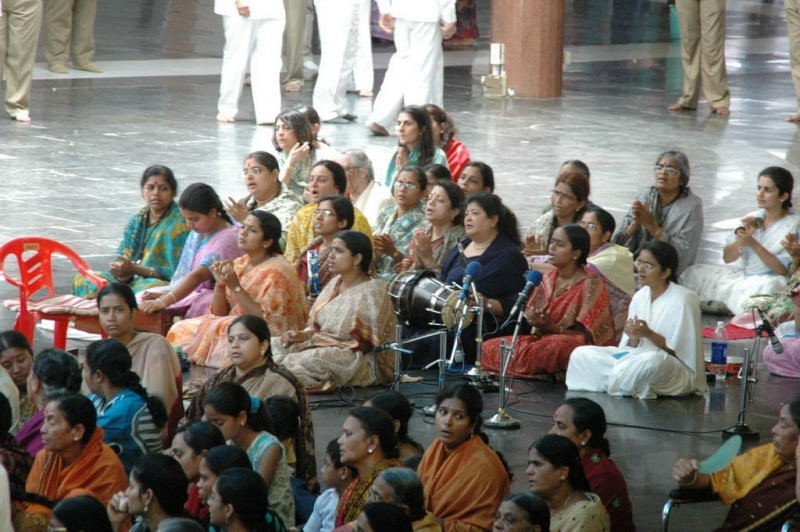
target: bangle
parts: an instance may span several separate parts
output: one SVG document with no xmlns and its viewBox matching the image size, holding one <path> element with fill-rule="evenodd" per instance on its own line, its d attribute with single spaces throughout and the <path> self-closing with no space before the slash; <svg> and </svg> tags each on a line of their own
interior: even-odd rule
<svg viewBox="0 0 800 532">
<path fill-rule="evenodd" d="M 168 297 L 171 297 L 172 299 L 172 303 L 170 304 L 175 304 L 177 301 L 176 297 L 173 293 L 169 292 L 165 295 Z"/>
<path fill-rule="evenodd" d="M 664 228 L 660 227 L 653 233 L 653 238 L 657 240 L 659 240 L 663 234 L 663 229 Z"/>
</svg>

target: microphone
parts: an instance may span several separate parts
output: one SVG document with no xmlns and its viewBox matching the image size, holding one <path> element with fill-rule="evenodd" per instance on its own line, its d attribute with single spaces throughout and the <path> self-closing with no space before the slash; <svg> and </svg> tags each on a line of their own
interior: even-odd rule
<svg viewBox="0 0 800 532">
<path fill-rule="evenodd" d="M 389 341 L 376 345 L 371 352 L 378 353 L 387 350 L 392 350 L 406 354 L 412 354 L 412 351 L 404 348 L 399 344 L 395 341 Z"/>
<path fill-rule="evenodd" d="M 466 299 L 469 294 L 473 279 L 480 275 L 483 266 L 477 261 L 472 261 L 467 264 L 463 278 L 459 299 L 462 300 Z"/>
<path fill-rule="evenodd" d="M 521 292 L 520 291 L 516 300 L 511 310 L 505 323 L 501 327 L 501 329 L 510 323 L 528 299 L 533 289 L 541 283 L 542 279 L 542 274 L 536 270 L 530 270 L 526 277 L 526 283 Z"/>
<path fill-rule="evenodd" d="M 776 354 L 783 354 L 783 347 L 782 345 L 776 336 L 774 329 L 761 309 L 757 309 L 760 318 L 762 322 L 761 329 L 767 333 L 769 341 L 773 348 L 773 349 Z"/>
</svg>

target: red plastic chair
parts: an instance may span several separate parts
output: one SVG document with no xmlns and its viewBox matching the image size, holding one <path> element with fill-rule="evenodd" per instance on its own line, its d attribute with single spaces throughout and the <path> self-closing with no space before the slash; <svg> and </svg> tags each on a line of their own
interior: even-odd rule
<svg viewBox="0 0 800 532">
<path fill-rule="evenodd" d="M 11 240 L 0 247 L 0 278 L 19 288 L 19 299 L 3 301 L 5 307 L 19 312 L 13 328 L 26 336 L 33 347 L 35 325 L 41 320 L 51 320 L 55 322 L 53 346 L 61 349 L 65 348 L 69 322 L 79 316 L 98 315 L 95 301 L 69 295 L 57 295 L 53 284 L 52 255 L 56 253 L 67 258 L 78 272 L 99 288 L 103 287 L 109 282 L 89 269 L 88 264 L 73 250 L 60 242 L 40 237 L 22 237 Z M 9 255 L 15 255 L 19 269 L 20 279 L 14 278 L 5 271 L 5 262 Z M 40 291 L 47 289 L 43 297 L 35 297 Z"/>
</svg>

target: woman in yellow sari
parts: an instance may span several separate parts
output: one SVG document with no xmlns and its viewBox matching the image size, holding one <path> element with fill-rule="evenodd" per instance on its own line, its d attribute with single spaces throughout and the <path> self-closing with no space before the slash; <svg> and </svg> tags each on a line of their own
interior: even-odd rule
<svg viewBox="0 0 800 532">
<path fill-rule="evenodd" d="M 229 365 L 227 334 L 228 327 L 237 316 L 248 314 L 263 317 L 274 334 L 278 335 L 304 324 L 307 316 L 304 289 L 291 265 L 282 256 L 280 249 L 281 224 L 273 214 L 263 211 L 254 211 L 244 220 L 238 239 L 238 244 L 244 255 L 232 261 L 215 263 L 212 268 L 216 283 L 210 308 L 211 314 L 177 322 L 170 329 L 167 338 L 171 344 L 180 346 L 194 363 L 214 367 L 225 367 Z"/>
</svg>

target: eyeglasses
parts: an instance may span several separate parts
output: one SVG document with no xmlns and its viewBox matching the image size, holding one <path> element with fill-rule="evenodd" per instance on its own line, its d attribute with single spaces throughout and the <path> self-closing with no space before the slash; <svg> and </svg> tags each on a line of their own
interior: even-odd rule
<svg viewBox="0 0 800 532">
<path fill-rule="evenodd" d="M 575 201 L 578 199 L 574 196 L 554 189 L 552 190 L 551 191 L 551 197 L 554 199 L 563 199 L 568 200 Z"/>
<path fill-rule="evenodd" d="M 412 190 L 418 187 L 418 185 L 414 183 L 410 182 L 396 181 L 394 184 L 395 188 L 401 189 L 404 188 L 408 190 Z"/>
<path fill-rule="evenodd" d="M 637 269 L 641 269 L 645 271 L 649 272 L 655 269 L 656 265 L 652 263 L 643 261 L 637 259 L 635 262 L 635 265 Z"/>
<path fill-rule="evenodd" d="M 254 166 L 255 167 L 245 168 L 242 170 L 243 176 L 247 177 L 249 175 L 258 176 L 262 173 L 262 169 L 260 167 Z"/>
<path fill-rule="evenodd" d="M 582 222 L 581 225 L 585 229 L 593 231 L 597 229 L 598 225 L 594 223 L 590 222 Z"/>
<path fill-rule="evenodd" d="M 677 175 L 681 172 L 679 169 L 673 166 L 657 164 L 654 168 L 655 173 L 660 173 L 662 172 L 668 175 L 673 175 L 671 176 Z"/>
<path fill-rule="evenodd" d="M 313 213 L 315 217 L 329 217 L 335 215 L 334 211 L 333 211 L 329 209 L 316 209 Z"/>
<path fill-rule="evenodd" d="M 344 167 L 344 169 L 346 172 L 355 171 L 360 169 L 360 167 L 356 166 L 348 166 Z"/>
</svg>

